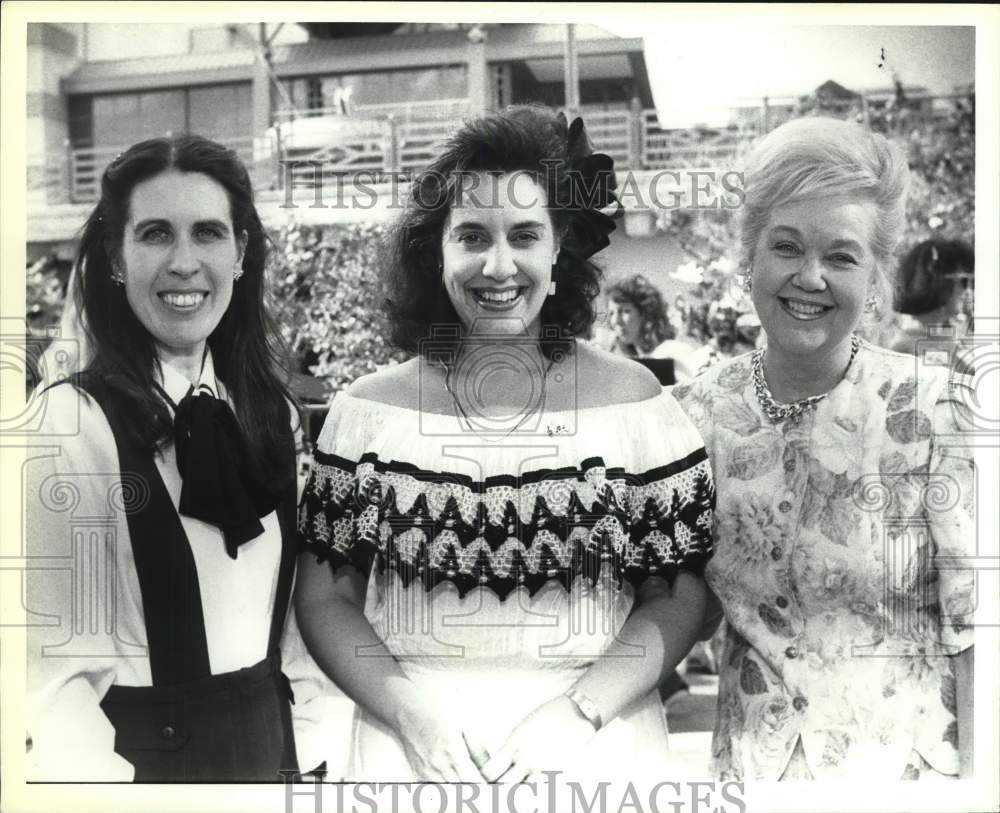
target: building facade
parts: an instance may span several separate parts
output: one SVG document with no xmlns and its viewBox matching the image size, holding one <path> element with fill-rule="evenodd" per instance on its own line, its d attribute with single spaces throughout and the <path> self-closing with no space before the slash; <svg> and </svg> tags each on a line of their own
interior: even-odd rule
<svg viewBox="0 0 1000 813">
<path fill-rule="evenodd" d="M 302 159 L 331 173 L 411 171 L 425 164 L 443 138 L 467 115 L 515 103 L 540 102 L 563 108 L 566 100 L 567 26 L 534 24 L 342 24 L 230 25 L 201 28 L 173 26 L 120 26 L 46 23 L 29 25 L 28 111 L 29 241 L 45 243 L 68 238 L 82 220 L 80 212 L 96 199 L 101 171 L 122 148 L 147 138 L 196 132 L 235 148 L 249 165 L 260 193 L 281 193 L 287 183 L 310 183 L 284 171 L 289 159 Z M 637 162 L 640 114 L 653 108 L 641 39 L 622 39 L 593 26 L 576 25 L 573 50 L 575 97 L 587 115 L 592 137 L 622 163 L 631 151 Z M 145 45 L 148 55 L 134 56 Z"/>
</svg>

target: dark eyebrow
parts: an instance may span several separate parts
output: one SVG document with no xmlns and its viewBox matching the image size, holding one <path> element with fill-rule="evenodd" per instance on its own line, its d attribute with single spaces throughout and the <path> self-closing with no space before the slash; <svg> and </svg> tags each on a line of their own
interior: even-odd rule
<svg viewBox="0 0 1000 813">
<path fill-rule="evenodd" d="M 211 218 L 197 221 L 193 224 L 194 228 L 214 227 L 228 233 L 230 227 L 223 221 L 216 219 Z M 162 226 L 173 227 L 169 220 L 158 218 L 153 218 L 141 221 L 134 226 L 134 230 L 138 231 L 151 226 Z"/>
<path fill-rule="evenodd" d="M 481 222 L 468 220 L 467 221 L 463 221 L 453 226 L 450 230 L 452 233 L 463 229 L 476 228 L 482 229 L 486 227 Z"/>
<path fill-rule="evenodd" d="M 154 219 L 146 219 L 135 224 L 134 230 L 137 231 L 153 225 L 161 226 L 165 225 L 170 226 L 169 222 L 165 220 L 153 218 Z"/>
<path fill-rule="evenodd" d="M 546 224 L 540 221 L 529 220 L 516 223 L 511 227 L 512 229 L 529 228 L 545 228 Z M 470 220 L 466 220 L 454 225 L 451 230 L 453 231 L 465 228 L 486 228 L 484 224 L 478 221 Z"/>
</svg>

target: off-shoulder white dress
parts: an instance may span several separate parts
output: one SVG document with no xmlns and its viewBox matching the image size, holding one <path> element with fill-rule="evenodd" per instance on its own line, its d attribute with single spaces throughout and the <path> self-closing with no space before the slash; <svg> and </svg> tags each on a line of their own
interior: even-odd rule
<svg viewBox="0 0 1000 813">
<path fill-rule="evenodd" d="M 711 553 L 713 482 L 700 435 L 669 393 L 636 403 L 542 414 L 537 423 L 490 443 L 466 431 L 455 416 L 425 413 L 342 394 L 335 399 L 320 437 L 315 462 L 300 508 L 300 544 L 336 569 L 352 565 L 369 578 L 364 615 L 406 674 L 424 690 L 427 704 L 458 723 L 494 753 L 524 715 L 568 689 L 622 631 L 641 582 L 655 576 L 672 582 L 680 569 L 700 574 Z M 669 770 L 666 722 L 655 690 L 600 729 L 584 756 L 565 766 L 553 754 L 553 769 L 586 779 L 661 777 Z M 355 710 L 347 780 L 417 780 L 394 733 L 362 709 Z M 632 671 L 623 663 L 623 680 Z"/>
</svg>

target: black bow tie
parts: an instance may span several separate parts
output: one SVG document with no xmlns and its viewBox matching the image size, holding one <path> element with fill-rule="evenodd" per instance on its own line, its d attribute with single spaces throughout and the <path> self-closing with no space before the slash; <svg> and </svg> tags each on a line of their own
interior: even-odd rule
<svg viewBox="0 0 1000 813">
<path fill-rule="evenodd" d="M 183 481 L 179 507 L 180 513 L 218 527 L 224 535 L 227 553 L 235 560 L 238 547 L 264 533 L 260 519 L 275 510 L 280 503 L 281 495 L 267 485 L 255 471 L 236 417 L 228 403 L 214 396 L 205 388 L 196 392 L 191 390 L 177 406 L 174 421 L 174 435 L 177 464 Z"/>
</svg>

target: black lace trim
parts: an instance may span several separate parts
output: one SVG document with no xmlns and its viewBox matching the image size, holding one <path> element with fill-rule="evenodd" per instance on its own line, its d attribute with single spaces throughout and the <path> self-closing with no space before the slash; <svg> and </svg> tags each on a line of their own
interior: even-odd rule
<svg viewBox="0 0 1000 813">
<path fill-rule="evenodd" d="M 518 477 L 498 476 L 479 481 L 457 473 L 430 472 L 402 462 L 385 463 L 369 453 L 356 462 L 319 451 L 300 506 L 300 545 L 336 569 L 350 563 L 367 577 L 376 563 L 381 574 L 391 567 L 407 587 L 418 579 L 427 591 L 446 581 L 455 585 L 462 596 L 475 587 L 489 588 L 502 599 L 522 585 L 533 595 L 548 581 L 558 581 L 568 590 L 580 575 L 593 584 L 610 577 L 619 589 L 625 580 L 636 586 L 653 574 L 671 583 L 680 569 L 701 575 L 711 553 L 711 531 L 715 492 L 704 448 L 683 459 L 638 475 L 606 467 L 600 458 L 585 459 L 579 468 L 541 469 Z"/>
</svg>

